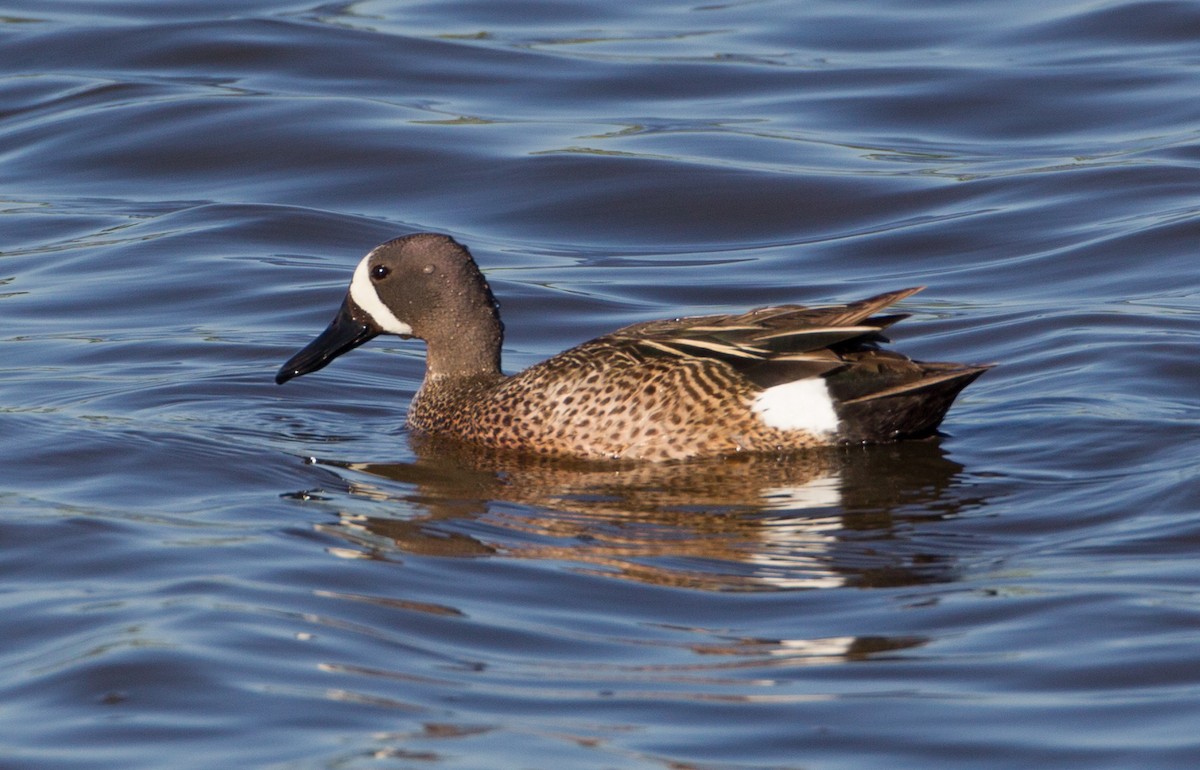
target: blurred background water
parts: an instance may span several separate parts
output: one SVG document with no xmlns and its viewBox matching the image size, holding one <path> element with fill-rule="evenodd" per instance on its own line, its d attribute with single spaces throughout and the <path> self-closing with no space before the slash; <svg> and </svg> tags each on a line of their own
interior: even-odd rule
<svg viewBox="0 0 1200 770">
<path fill-rule="evenodd" d="M 378 2 L 9 0 L 0 11 L 0 760 L 2 768 L 544 768 L 1181 767 L 1200 763 L 1200 513 L 1197 346 L 1200 341 L 1200 4 L 1172 0 L 978 3 L 959 0 Z M 357 258 L 380 240 L 418 230 L 447 231 L 471 247 L 503 303 L 509 371 L 627 322 L 781 302 L 824 303 L 924 283 L 893 336 L 903 351 L 926 358 L 1002 364 L 963 394 L 936 441 L 839 451 L 786 462 L 740 461 L 618 471 L 515 467 L 448 457 L 409 440 L 402 415 L 423 371 L 422 346 L 388 337 L 282 389 L 273 371 L 332 317 Z"/>
</svg>

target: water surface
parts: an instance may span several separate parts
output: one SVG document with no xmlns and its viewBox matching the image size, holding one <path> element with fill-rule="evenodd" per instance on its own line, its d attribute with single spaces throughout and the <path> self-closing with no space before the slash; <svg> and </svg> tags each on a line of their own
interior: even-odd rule
<svg viewBox="0 0 1200 770">
<path fill-rule="evenodd" d="M 0 13 L 0 575 L 0 765 L 6 768 L 482 768 L 1194 767 L 1200 758 L 1200 495 L 1196 349 L 1200 314 L 1200 7 L 1188 2 L 594 2 L 23 2 Z M 409 440 L 402 416 L 424 368 L 420 344 L 381 338 L 319 373 L 277 388 L 273 371 L 332 317 L 356 260 L 380 240 L 421 229 L 449 232 L 472 248 L 502 302 L 510 371 L 628 322 L 781 302 L 825 303 L 920 284 L 893 336 L 904 352 L 929 359 L 1001 363 L 962 395 L 937 440 L 803 457 L 624 469 L 546 467 L 453 456 Z"/>
</svg>

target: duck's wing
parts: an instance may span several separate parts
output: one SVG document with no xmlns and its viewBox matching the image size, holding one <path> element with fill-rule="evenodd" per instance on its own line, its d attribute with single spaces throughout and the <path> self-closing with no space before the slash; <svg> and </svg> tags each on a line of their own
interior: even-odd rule
<svg viewBox="0 0 1200 770">
<path fill-rule="evenodd" d="M 875 315 L 889 306 L 920 291 L 922 286 L 888 292 L 844 305 L 817 307 L 790 305 L 759 308 L 742 314 L 688 317 L 630 325 L 601 339 L 616 347 L 638 351 L 641 355 L 720 360 L 763 389 L 810 377 L 823 377 L 842 422 L 841 432 L 847 439 L 873 441 L 927 435 L 935 430 L 958 393 L 990 366 L 919 362 L 879 346 L 888 341 L 882 332 L 908 315 L 902 314 Z"/>
<path fill-rule="evenodd" d="M 849 304 L 823 307 L 788 305 L 757 308 L 742 314 L 698 316 L 646 322 L 625 327 L 602 338 L 610 344 L 632 345 L 649 355 L 718 359 L 727 362 L 763 387 L 806 377 L 827 374 L 847 365 L 842 352 L 874 346 L 885 340 L 882 331 L 907 315 L 873 316 L 876 312 L 919 291 L 920 287 L 890 292 Z"/>
</svg>

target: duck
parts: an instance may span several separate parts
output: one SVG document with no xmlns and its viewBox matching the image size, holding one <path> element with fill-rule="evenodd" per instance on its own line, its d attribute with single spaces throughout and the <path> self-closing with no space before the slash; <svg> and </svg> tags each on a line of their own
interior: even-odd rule
<svg viewBox="0 0 1200 770">
<path fill-rule="evenodd" d="M 468 248 L 444 233 L 415 233 L 390 240 L 369 251 L 356 265 L 344 301 L 326 329 L 285 362 L 274 378 L 278 385 L 322 369 L 341 355 L 384 333 L 426 342 L 425 375 L 406 412 L 409 432 L 486 451 L 548 458 L 661 462 L 750 453 L 784 455 L 831 445 L 887 442 L 933 437 L 959 392 L 992 366 L 918 361 L 886 348 L 885 330 L 909 315 L 879 312 L 925 288 L 904 288 L 848 303 L 822 306 L 777 305 L 731 314 L 689 316 L 636 323 L 587 341 L 509 376 L 501 370 L 503 327 L 497 301 Z"/>
</svg>

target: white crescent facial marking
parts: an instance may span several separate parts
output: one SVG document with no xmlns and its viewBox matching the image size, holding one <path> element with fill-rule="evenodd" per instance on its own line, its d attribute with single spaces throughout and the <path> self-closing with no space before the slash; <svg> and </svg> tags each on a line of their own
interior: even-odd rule
<svg viewBox="0 0 1200 770">
<path fill-rule="evenodd" d="M 413 331 L 410 325 L 398 319 L 379 297 L 378 293 L 369 276 L 369 262 L 373 252 L 367 254 L 356 267 L 351 283 L 349 293 L 352 300 L 360 309 L 367 313 L 376 324 L 386 332 L 401 335 L 412 335 Z"/>
<path fill-rule="evenodd" d="M 785 383 L 768 388 L 756 396 L 752 404 L 752 409 L 767 426 L 778 429 L 804 431 L 818 435 L 828 435 L 837 431 L 839 422 L 831 396 L 823 379 L 818 376 Z"/>
</svg>

